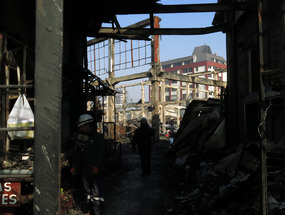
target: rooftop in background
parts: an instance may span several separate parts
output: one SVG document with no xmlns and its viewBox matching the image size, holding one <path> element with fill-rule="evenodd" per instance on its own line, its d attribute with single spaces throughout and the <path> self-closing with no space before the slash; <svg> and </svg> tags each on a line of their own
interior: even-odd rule
<svg viewBox="0 0 285 215">
<path fill-rule="evenodd" d="M 222 64 L 226 64 L 226 60 L 222 57 L 217 55 L 218 54 L 212 54 L 212 52 L 210 46 L 206 45 L 202 45 L 204 46 L 195 47 L 193 52 L 191 56 L 184 57 L 166 61 L 162 62 L 161 62 L 163 67 L 171 64 L 175 64 L 177 63 L 184 62 L 185 64 L 190 63 L 202 62 L 207 61 L 212 61 L 215 59 L 216 62 Z"/>
</svg>

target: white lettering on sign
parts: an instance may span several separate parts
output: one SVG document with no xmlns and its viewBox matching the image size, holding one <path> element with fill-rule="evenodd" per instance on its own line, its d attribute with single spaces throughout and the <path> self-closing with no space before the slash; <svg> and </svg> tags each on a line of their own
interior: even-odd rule
<svg viewBox="0 0 285 215">
<path fill-rule="evenodd" d="M 4 186 L 4 191 L 8 192 L 11 191 L 11 183 L 9 182 L 7 182 L 3 184 L 1 182 L 0 185 L 0 192 L 3 192 L 3 188 Z"/>
<path fill-rule="evenodd" d="M 8 201 L 8 194 L 2 194 L 2 205 L 7 205 L 8 204 L 7 199 Z"/>
<path fill-rule="evenodd" d="M 11 183 L 10 182 L 6 182 L 5 184 L 4 182 L 4 191 L 8 192 L 11 191 Z"/>
<path fill-rule="evenodd" d="M 19 205 L 19 201 L 21 193 L 21 183 L 19 182 L 0 182 L 0 206 L 6 206 Z"/>
<path fill-rule="evenodd" d="M 10 204 L 16 204 L 17 202 L 17 196 L 14 194 L 13 194 L 9 196 Z"/>
</svg>

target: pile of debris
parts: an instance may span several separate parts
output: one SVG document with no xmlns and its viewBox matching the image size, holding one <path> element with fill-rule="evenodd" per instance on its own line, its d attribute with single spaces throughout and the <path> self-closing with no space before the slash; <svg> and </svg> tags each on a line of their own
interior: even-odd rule
<svg viewBox="0 0 285 215">
<path fill-rule="evenodd" d="M 168 151 L 166 155 L 173 160 L 174 169 L 170 174 L 170 178 L 173 182 L 173 186 L 177 187 L 177 192 L 174 198 L 174 204 L 167 214 L 178 214 L 182 215 L 195 214 L 204 215 L 215 214 L 219 215 L 238 214 L 247 215 L 260 214 L 261 206 L 261 190 L 260 149 L 258 141 L 249 141 L 241 143 L 237 146 L 227 146 L 225 139 L 225 120 L 222 114 L 219 101 L 211 99 L 207 101 L 193 101 L 188 106 L 178 131 L 172 148 Z M 268 143 L 267 151 L 268 161 L 268 206 L 269 214 L 285 214 L 285 197 L 284 192 L 285 166 L 284 159 L 285 151 L 284 140 L 278 144 L 272 143 Z"/>
</svg>

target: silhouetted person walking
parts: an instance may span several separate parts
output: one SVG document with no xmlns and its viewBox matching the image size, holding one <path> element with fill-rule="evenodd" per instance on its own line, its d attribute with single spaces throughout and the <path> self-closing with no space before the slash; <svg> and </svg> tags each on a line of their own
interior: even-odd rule
<svg viewBox="0 0 285 215">
<path fill-rule="evenodd" d="M 139 153 L 141 161 L 142 170 L 142 174 L 143 176 L 149 174 L 150 174 L 151 168 L 151 152 L 152 138 L 154 137 L 155 133 L 153 128 L 151 128 L 147 122 L 147 119 L 143 116 L 140 121 L 141 122 L 141 126 L 137 129 L 135 130 L 133 140 L 133 145 L 134 151 L 136 148 L 136 144 L 138 147 Z"/>
</svg>

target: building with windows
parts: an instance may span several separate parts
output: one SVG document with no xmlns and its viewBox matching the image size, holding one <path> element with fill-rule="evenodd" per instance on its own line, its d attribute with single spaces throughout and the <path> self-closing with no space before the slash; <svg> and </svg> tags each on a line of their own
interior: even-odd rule
<svg viewBox="0 0 285 215">
<path fill-rule="evenodd" d="M 212 53 L 210 46 L 206 45 L 202 45 L 204 46 L 195 47 L 192 56 L 184 57 L 162 62 L 162 68 L 165 72 L 169 72 L 177 74 L 182 74 L 187 75 L 195 73 L 199 73 L 209 71 L 214 71 L 226 69 L 226 60 L 222 57 Z M 208 86 L 200 84 L 189 84 L 189 97 L 191 98 L 186 98 L 186 93 L 185 86 L 186 88 L 186 83 L 173 80 L 166 80 L 165 83 L 166 87 L 165 98 L 166 101 L 171 101 L 189 99 L 197 98 L 201 99 L 205 99 L 210 97 L 214 97 L 214 90 L 215 90 L 213 86 Z M 226 72 L 218 73 L 216 78 L 213 74 L 204 75 L 198 76 L 202 78 L 215 79 L 226 81 L 227 79 Z"/>
</svg>

